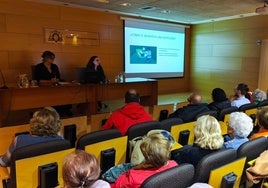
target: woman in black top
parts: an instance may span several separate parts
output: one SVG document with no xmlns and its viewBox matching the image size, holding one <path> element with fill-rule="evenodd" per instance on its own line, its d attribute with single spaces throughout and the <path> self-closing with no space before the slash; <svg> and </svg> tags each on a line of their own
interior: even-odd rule
<svg viewBox="0 0 268 188">
<path fill-rule="evenodd" d="M 51 84 L 58 83 L 60 79 L 60 74 L 59 69 L 57 65 L 53 63 L 55 58 L 55 54 L 53 52 L 49 51 L 44 51 L 41 57 L 43 58 L 42 63 L 37 64 L 35 68 L 35 77 L 39 84 Z"/>
<path fill-rule="evenodd" d="M 53 52 L 49 51 L 44 51 L 41 57 L 43 58 L 42 63 L 37 64 L 35 68 L 35 77 L 39 84 L 40 85 L 59 85 L 60 78 L 60 74 L 59 69 L 57 65 L 53 63 L 55 58 L 55 54 Z M 54 107 L 61 116 L 67 115 L 68 116 L 72 116 L 73 114 L 71 111 L 72 105 L 70 104 L 67 105 L 55 106 Z"/>
<path fill-rule="evenodd" d="M 100 58 L 97 56 L 92 56 L 89 60 L 89 61 L 86 67 L 86 82 L 89 83 L 105 83 L 106 79 L 104 71 L 100 63 L 101 63 Z"/>
</svg>

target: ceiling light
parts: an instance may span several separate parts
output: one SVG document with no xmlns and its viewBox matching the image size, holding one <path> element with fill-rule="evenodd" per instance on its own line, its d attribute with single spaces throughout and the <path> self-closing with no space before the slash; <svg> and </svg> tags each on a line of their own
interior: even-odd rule
<svg viewBox="0 0 268 188">
<path fill-rule="evenodd" d="M 259 14 L 265 15 L 263 14 L 268 14 L 268 5 L 267 7 L 268 3 L 268 0 L 264 0 L 264 4 L 263 7 L 260 7 L 256 8 L 255 12 Z"/>
<path fill-rule="evenodd" d="M 120 4 L 121 6 L 130 7 L 132 5 L 129 3 L 124 3 Z"/>
</svg>

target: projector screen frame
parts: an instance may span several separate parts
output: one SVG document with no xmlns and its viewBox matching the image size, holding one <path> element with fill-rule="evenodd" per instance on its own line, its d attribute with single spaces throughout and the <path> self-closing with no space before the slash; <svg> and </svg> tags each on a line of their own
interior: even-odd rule
<svg viewBox="0 0 268 188">
<path fill-rule="evenodd" d="M 124 20 L 123 25 L 123 36 L 124 34 L 123 43 L 123 48 L 124 50 L 123 55 L 124 61 L 123 65 L 123 69 L 126 74 L 127 77 L 140 77 L 158 79 L 182 78 L 186 77 L 185 76 L 186 61 L 187 57 L 186 58 L 187 44 L 187 33 L 186 29 L 191 27 L 190 26 L 178 24 L 170 23 L 166 23 L 155 21 L 139 19 L 129 18 L 120 18 Z M 176 29 L 180 30 L 181 33 L 183 33 L 183 43 L 179 44 L 184 47 L 182 47 L 183 51 L 182 55 L 183 61 L 182 59 L 181 64 L 182 68 L 180 68 L 180 72 L 165 72 L 145 73 L 144 72 L 134 73 L 126 71 L 126 36 L 125 38 L 126 32 L 126 24 L 125 22 L 130 20 L 131 21 L 136 21 L 144 24 L 148 23 L 149 24 L 156 24 L 160 25 L 167 26 L 167 28 L 172 27 L 176 27 Z M 157 28 L 157 32 L 163 32 L 161 30 L 159 31 Z M 130 44 L 129 46 L 129 50 L 131 48 Z M 137 48 L 141 47 L 137 45 Z M 150 52 L 153 51 L 150 48 Z M 128 54 L 128 57 L 130 57 L 130 54 Z M 147 29 L 150 30 L 152 29 Z"/>
</svg>

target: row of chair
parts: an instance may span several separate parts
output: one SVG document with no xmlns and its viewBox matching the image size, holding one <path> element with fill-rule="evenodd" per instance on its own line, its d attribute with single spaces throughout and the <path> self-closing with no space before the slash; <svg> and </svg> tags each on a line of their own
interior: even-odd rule
<svg viewBox="0 0 268 188">
<path fill-rule="evenodd" d="M 226 114 L 230 114 L 232 112 L 239 111 L 247 113 L 248 115 L 255 114 L 256 114 L 257 110 L 257 108 L 265 106 L 268 106 L 268 100 L 265 100 L 257 104 L 253 103 L 243 105 L 238 108 L 236 107 L 231 107 L 224 109 L 218 114 L 216 111 L 212 110 L 198 114 L 195 118 L 195 120 L 199 117 L 203 115 L 207 115 L 208 114 L 213 116 L 217 118 L 218 120 L 223 121 Z M 153 108 L 153 114 L 154 120 L 158 120 L 161 121 L 169 117 L 168 116 L 168 115 L 174 112 L 173 104 L 169 104 L 165 105 L 155 105 Z"/>
<path fill-rule="evenodd" d="M 177 167 L 172 168 L 154 175 L 149 178 L 143 183 L 141 187 L 146 188 L 155 187 L 160 185 L 165 186 L 170 188 L 183 187 L 187 187 L 191 185 L 196 182 L 207 183 L 213 187 L 231 187 L 222 184 L 222 178 L 227 175 L 232 173 L 236 175 L 236 179 L 232 187 L 239 188 L 242 184 L 245 188 L 246 179 L 245 170 L 248 166 L 247 162 L 252 160 L 256 158 L 264 151 L 268 149 L 268 138 L 263 137 L 253 140 L 249 141 L 240 146 L 237 151 L 230 149 L 220 150 L 205 156 L 201 159 L 195 169 L 192 164 L 181 164 Z"/>
<path fill-rule="evenodd" d="M 11 179 L 10 183 L 12 187 L 35 187 L 38 185 L 37 168 L 38 166 L 54 162 L 58 163 L 61 170 L 63 157 L 74 150 L 71 146 L 69 142 L 63 140 L 61 141 L 55 141 L 28 146 L 18 149 L 12 154 L 11 163 L 11 171 L 10 175 Z M 249 141 L 240 146 L 237 152 L 232 149 L 221 150 L 205 156 L 198 164 L 193 173 L 190 170 L 185 178 L 179 171 L 180 175 L 174 174 L 173 171 L 177 172 L 179 169 L 174 169 L 165 173 L 172 173 L 172 177 L 176 176 L 179 181 L 170 181 L 170 184 L 179 185 L 177 184 L 188 185 L 195 182 L 210 182 L 209 177 L 211 170 L 212 170 L 235 161 L 237 159 L 246 157 L 246 162 L 256 158 L 265 150 L 268 149 L 268 140 L 265 136 L 257 139 Z M 114 164 L 110 164 L 110 159 L 107 160 L 110 165 L 117 165 L 125 162 L 126 155 L 127 141 L 133 137 L 128 138 L 125 136 L 121 137 L 119 131 L 112 129 L 110 130 L 100 131 L 83 136 L 77 143 L 77 149 L 83 149 L 95 155 L 102 163 L 106 163 L 102 157 L 102 151 L 113 148 L 116 150 Z M 59 169 L 59 177 L 60 183 L 62 183 L 61 176 L 61 172 Z M 191 169 L 194 168 L 187 165 L 183 168 Z M 144 182 L 144 188 L 148 182 L 149 180 Z M 245 181 L 245 177 L 242 176 L 241 180 Z M 166 181 L 164 177 L 164 180 L 159 179 L 156 181 Z M 222 174 L 223 176 L 227 173 L 225 170 Z M 29 186 L 29 182 L 32 182 L 33 186 Z M 131 136 L 136 136 L 139 134 L 135 134 Z M 234 171 L 234 168 L 229 168 L 233 171 Z M 189 175 L 194 173 L 193 177 Z M 166 177 L 166 175 L 158 175 L 161 176 Z M 185 183 L 186 179 L 190 180 Z M 99 139 L 94 139 L 94 136 Z M 185 186 L 178 186 L 183 187 Z"/>
</svg>

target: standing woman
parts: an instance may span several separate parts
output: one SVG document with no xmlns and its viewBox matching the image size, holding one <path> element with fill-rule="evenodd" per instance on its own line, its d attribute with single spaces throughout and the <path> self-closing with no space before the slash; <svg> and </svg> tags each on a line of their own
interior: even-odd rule
<svg viewBox="0 0 268 188">
<path fill-rule="evenodd" d="M 44 51 L 41 57 L 43 58 L 42 63 L 37 64 L 35 68 L 35 75 L 36 79 L 41 85 L 43 84 L 47 85 L 48 84 L 54 84 L 59 82 L 60 78 L 60 74 L 59 69 L 57 65 L 53 63 L 55 58 L 55 54 L 53 52 L 49 51 Z"/>
<path fill-rule="evenodd" d="M 100 63 L 101 63 L 100 58 L 97 56 L 92 56 L 89 60 L 89 61 L 86 67 L 86 72 L 90 74 L 91 73 L 93 73 L 91 78 L 88 79 L 90 80 L 86 82 L 91 83 L 105 83 L 106 79 L 104 71 Z"/>
</svg>

